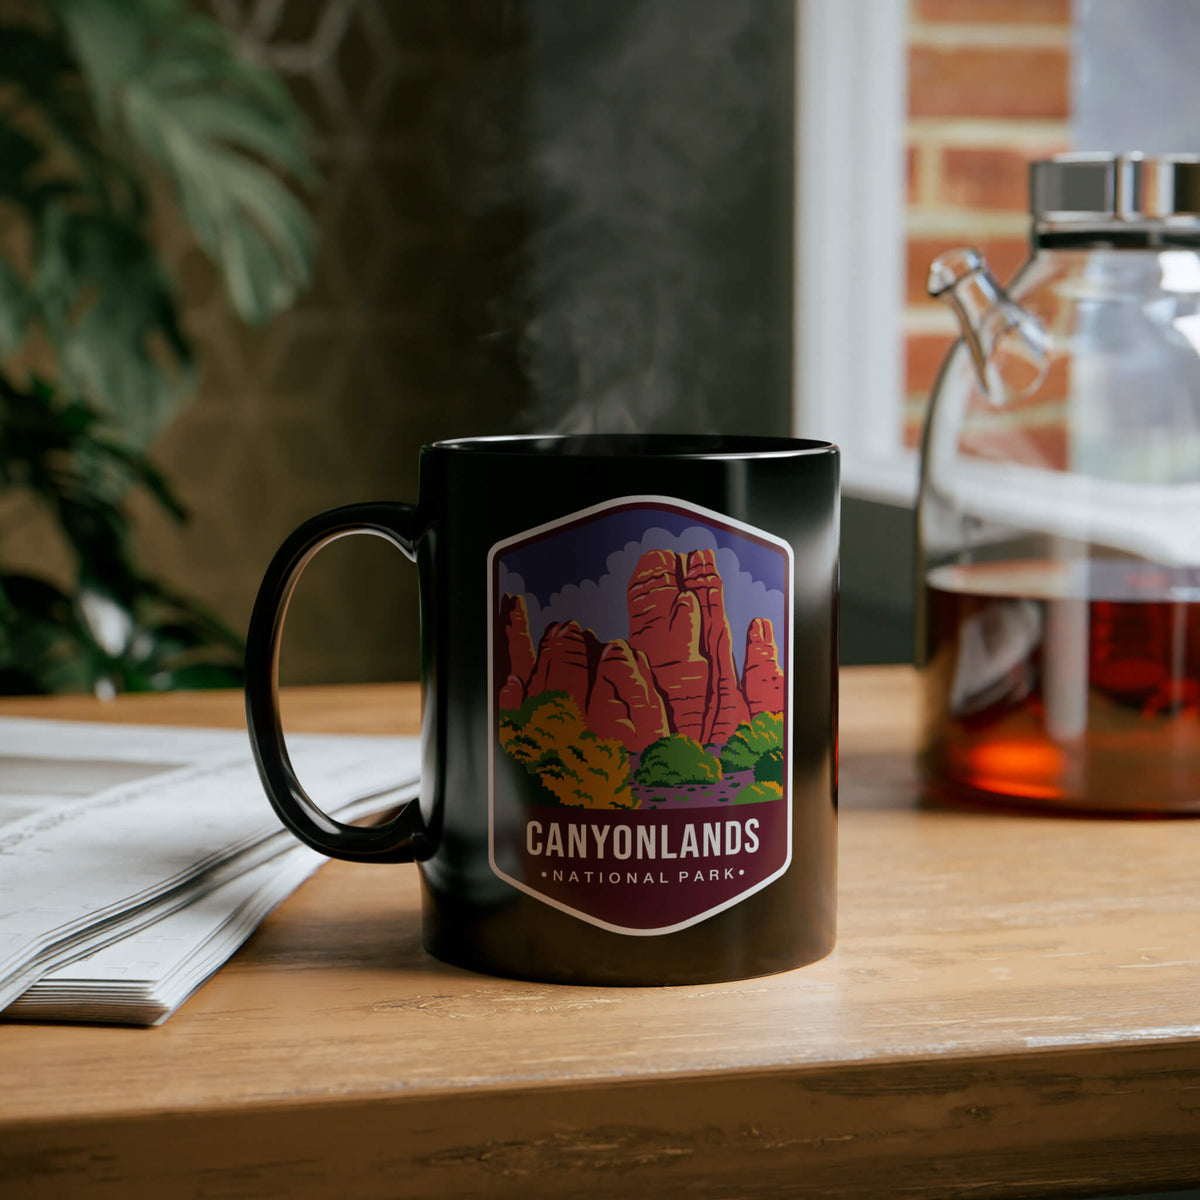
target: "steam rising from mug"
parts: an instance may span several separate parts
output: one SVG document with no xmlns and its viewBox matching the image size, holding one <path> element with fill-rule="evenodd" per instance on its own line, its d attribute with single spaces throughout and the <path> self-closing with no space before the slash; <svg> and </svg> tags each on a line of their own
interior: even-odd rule
<svg viewBox="0 0 1200 1200">
<path fill-rule="evenodd" d="M 531 426 L 565 432 L 731 427 L 766 432 L 785 426 L 791 326 L 792 5 L 758 0 L 620 0 L 564 4 L 559 0 L 529 0 L 525 121 L 530 142 L 524 186 L 531 201 L 530 226 L 521 248 L 520 360 L 531 391 Z"/>
</svg>

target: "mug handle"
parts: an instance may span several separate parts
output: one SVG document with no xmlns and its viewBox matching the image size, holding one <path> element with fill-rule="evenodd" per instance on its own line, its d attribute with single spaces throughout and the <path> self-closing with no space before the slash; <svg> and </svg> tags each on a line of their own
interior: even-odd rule
<svg viewBox="0 0 1200 1200">
<path fill-rule="evenodd" d="M 378 826 L 362 827 L 341 823 L 321 810 L 305 792 L 294 771 L 285 744 L 278 705 L 278 663 L 281 634 L 288 603 L 299 576 L 310 559 L 328 542 L 353 534 L 364 533 L 384 537 L 415 563 L 418 531 L 415 507 L 401 503 L 365 503 L 335 508 L 307 520 L 284 541 L 267 568 L 254 605 L 247 636 L 245 694 L 248 731 L 261 782 L 278 817 L 303 843 L 331 857 L 352 861 L 393 863 L 427 857 L 431 851 L 417 800 L 408 801 L 391 821 Z"/>
</svg>

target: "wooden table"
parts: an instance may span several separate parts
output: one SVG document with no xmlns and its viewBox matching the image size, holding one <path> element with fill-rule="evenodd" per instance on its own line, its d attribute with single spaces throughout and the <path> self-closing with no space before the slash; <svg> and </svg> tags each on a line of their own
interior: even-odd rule
<svg viewBox="0 0 1200 1200">
<path fill-rule="evenodd" d="M 210 1197 L 792 1197 L 1044 1196 L 1169 1189 L 1200 1180 L 1200 822 L 1069 820 L 919 810 L 913 800 L 914 681 L 907 668 L 843 672 L 840 939 L 831 958 L 793 973 L 745 982 L 670 989 L 564 988 L 486 978 L 434 962 L 421 951 L 415 871 L 330 863 L 272 916 L 242 952 L 161 1029 L 0 1026 L 0 1197 Z M 417 691 L 402 686 L 301 690 L 288 695 L 288 725 L 295 730 L 415 732 Z M 85 700 L 3 702 L 0 712 L 223 725 L 240 722 L 238 697 L 210 694 L 101 703 Z"/>
</svg>

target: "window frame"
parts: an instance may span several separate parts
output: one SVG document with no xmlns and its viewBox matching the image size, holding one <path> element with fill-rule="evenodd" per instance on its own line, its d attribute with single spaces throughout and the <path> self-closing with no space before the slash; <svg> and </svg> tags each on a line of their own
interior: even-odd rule
<svg viewBox="0 0 1200 1200">
<path fill-rule="evenodd" d="M 836 441 L 842 450 L 842 487 L 846 495 L 903 506 L 915 505 L 919 456 L 903 443 L 904 395 L 903 321 L 906 176 L 907 72 L 907 0 L 796 0 L 795 310 L 792 420 L 794 435 Z"/>
</svg>

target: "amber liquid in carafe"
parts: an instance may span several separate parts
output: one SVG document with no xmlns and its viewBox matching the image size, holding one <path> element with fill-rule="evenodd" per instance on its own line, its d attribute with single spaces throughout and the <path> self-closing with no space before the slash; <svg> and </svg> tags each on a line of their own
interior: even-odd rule
<svg viewBox="0 0 1200 1200">
<path fill-rule="evenodd" d="M 938 567 L 928 573 L 925 589 L 925 714 L 922 761 L 930 795 L 943 800 L 1097 812 L 1200 813 L 1200 571 L 1103 558 L 1069 562 L 1012 561 Z"/>
</svg>

